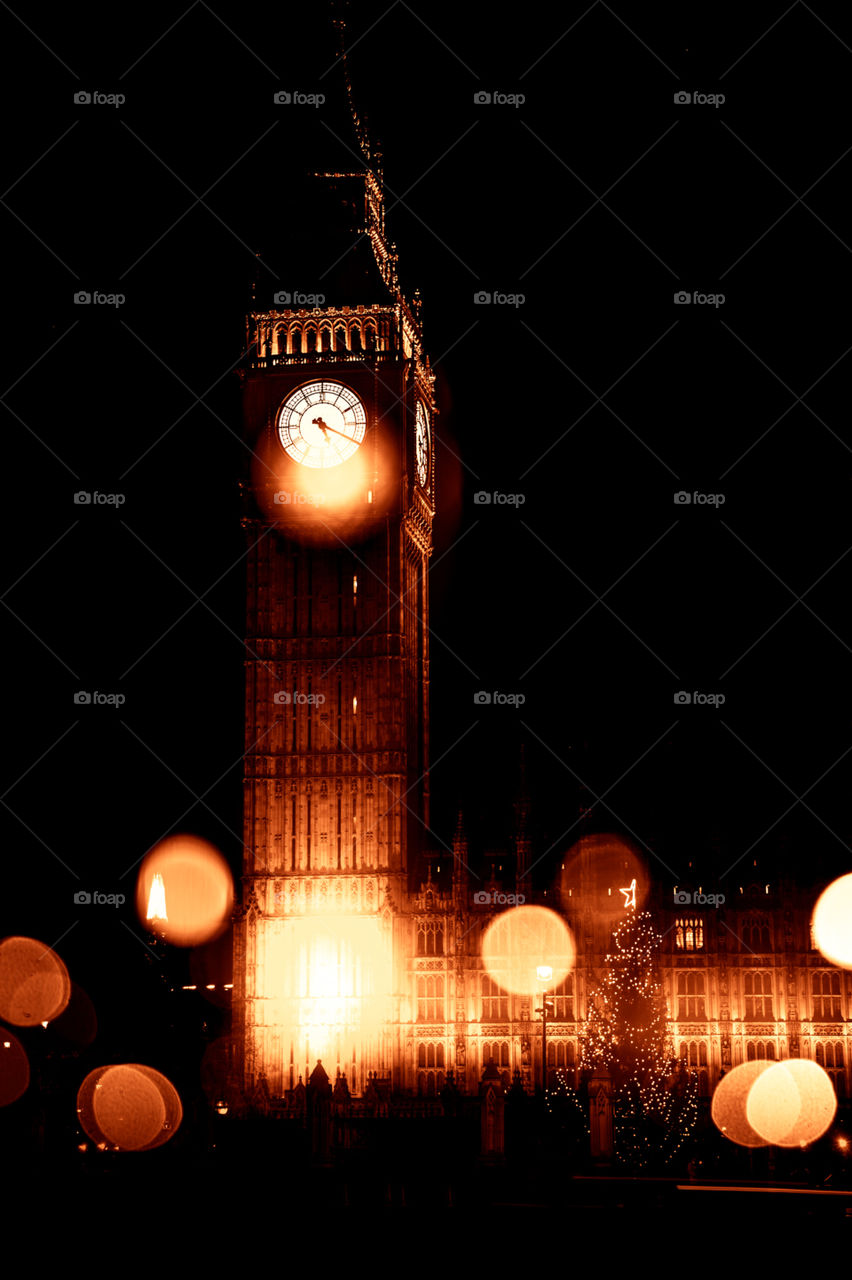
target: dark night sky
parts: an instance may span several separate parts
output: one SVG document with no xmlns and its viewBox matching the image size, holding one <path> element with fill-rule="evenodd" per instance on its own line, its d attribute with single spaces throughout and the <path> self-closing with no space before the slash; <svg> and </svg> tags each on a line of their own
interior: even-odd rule
<svg viewBox="0 0 852 1280">
<path fill-rule="evenodd" d="M 745 855 L 809 878 L 818 862 L 848 870 L 850 725 L 849 328 L 852 229 L 847 212 L 852 22 L 833 6 L 770 4 L 635 7 L 582 1 L 496 18 L 491 4 L 352 5 L 352 81 L 384 153 L 389 225 L 407 290 L 422 289 L 427 343 L 438 374 L 440 478 L 432 621 L 435 844 L 449 840 L 456 806 L 464 805 L 477 852 L 507 839 L 520 742 L 526 742 L 538 853 L 567 849 L 583 782 L 602 802 L 595 825 L 633 832 L 680 874 L 697 853 L 716 876 Z M 73 890 L 122 891 L 128 870 L 161 835 L 190 829 L 215 841 L 238 867 L 241 809 L 243 566 L 236 483 L 244 464 L 236 375 L 250 283 L 321 292 L 294 248 L 306 173 L 341 163 L 342 105 L 276 107 L 275 90 L 325 91 L 334 47 L 317 6 L 252 9 L 196 2 L 176 23 L 176 6 L 152 5 L 117 20 L 115 8 L 2 20 L 11 60 L 0 91 L 10 128 L 5 155 L 6 456 L 3 642 L 6 650 L 3 930 L 42 936 L 84 966 L 130 972 L 144 953 L 119 920 L 80 914 Z M 76 689 L 122 693 L 123 708 L 74 706 Z M 78 289 L 125 294 L 122 307 L 73 305 Z M 478 689 L 525 695 L 523 708 L 474 705 Z M 76 490 L 124 494 L 123 507 L 74 506 Z M 724 707 L 674 705 L 679 689 L 725 695 Z M 126 94 L 121 107 L 73 103 L 78 90 Z M 525 295 L 522 306 L 475 305 L 477 290 Z M 674 504 L 678 490 L 724 495 L 724 506 Z M 523 506 L 476 504 L 479 490 L 523 495 Z M 679 290 L 725 296 L 723 305 L 673 304 Z M 673 102 L 675 92 L 725 94 L 724 105 Z M 523 105 L 474 103 L 480 92 L 525 95 Z"/>
</svg>

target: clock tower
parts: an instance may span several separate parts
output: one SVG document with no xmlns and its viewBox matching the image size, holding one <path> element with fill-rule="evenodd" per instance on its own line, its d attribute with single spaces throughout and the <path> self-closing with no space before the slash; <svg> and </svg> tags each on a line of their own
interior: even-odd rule
<svg viewBox="0 0 852 1280">
<path fill-rule="evenodd" d="M 433 374 L 423 347 L 419 297 L 406 298 L 398 281 L 395 249 L 386 240 L 381 171 L 366 155 L 363 171 L 314 175 L 328 263 L 337 259 L 335 235 L 347 248 L 322 281 L 323 294 L 276 293 L 274 306 L 248 315 L 242 383 L 244 438 L 251 460 L 243 485 L 247 564 L 243 899 L 235 927 L 234 1036 L 238 1088 L 248 1097 L 261 1085 L 279 1097 L 309 1076 L 319 1058 L 331 1078 L 344 1073 L 351 1092 L 362 1092 L 368 1071 L 403 1084 L 403 1025 L 412 1019 L 405 966 L 413 945 L 406 903 L 419 880 L 429 821 L 429 572 L 435 497 Z"/>
</svg>

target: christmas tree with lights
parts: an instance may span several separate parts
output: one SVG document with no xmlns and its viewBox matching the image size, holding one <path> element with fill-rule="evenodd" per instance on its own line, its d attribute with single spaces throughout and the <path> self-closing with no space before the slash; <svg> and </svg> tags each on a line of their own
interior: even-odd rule
<svg viewBox="0 0 852 1280">
<path fill-rule="evenodd" d="M 580 1069 L 587 1075 L 605 1068 L 613 1079 L 613 1134 L 616 1160 L 636 1169 L 668 1163 L 682 1150 L 694 1127 L 697 1116 L 697 1079 L 678 1065 L 672 1055 L 667 1025 L 667 1007 L 658 974 L 658 957 L 661 940 L 648 913 L 631 908 L 614 933 L 614 952 L 606 956 L 606 971 L 596 993 L 590 998 Z"/>
</svg>

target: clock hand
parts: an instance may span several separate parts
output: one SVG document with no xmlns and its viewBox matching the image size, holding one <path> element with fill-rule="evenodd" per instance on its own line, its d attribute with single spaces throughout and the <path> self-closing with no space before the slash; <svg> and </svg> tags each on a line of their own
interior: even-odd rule
<svg viewBox="0 0 852 1280">
<path fill-rule="evenodd" d="M 323 432 L 325 434 L 330 431 L 343 437 L 351 442 L 352 437 L 349 436 L 335 428 L 325 424 L 321 418 L 316 418 L 312 420 L 313 424 L 318 426 Z"/>
</svg>

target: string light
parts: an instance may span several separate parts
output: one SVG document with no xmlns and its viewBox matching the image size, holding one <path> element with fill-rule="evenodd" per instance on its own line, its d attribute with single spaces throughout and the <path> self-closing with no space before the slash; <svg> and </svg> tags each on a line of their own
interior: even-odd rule
<svg viewBox="0 0 852 1280">
<path fill-rule="evenodd" d="M 678 1064 L 671 1051 L 665 995 L 657 975 L 660 938 L 648 912 L 630 911 L 613 934 L 614 952 L 606 956 L 606 972 L 595 995 L 590 998 L 580 1069 L 587 1073 L 606 1068 L 613 1078 L 613 1130 L 616 1159 L 639 1169 L 658 1159 L 669 1163 L 692 1133 L 698 1116 L 697 1075 Z"/>
</svg>

